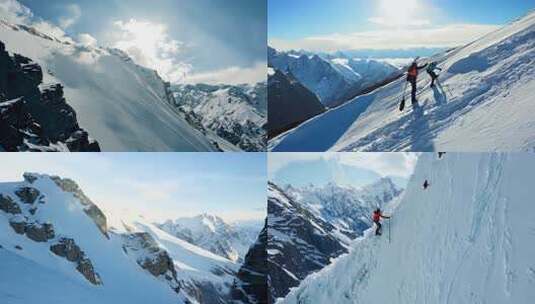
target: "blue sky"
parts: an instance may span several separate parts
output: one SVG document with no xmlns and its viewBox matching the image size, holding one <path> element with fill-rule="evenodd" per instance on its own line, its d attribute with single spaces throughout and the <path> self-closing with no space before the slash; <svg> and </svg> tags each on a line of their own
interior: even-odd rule
<svg viewBox="0 0 535 304">
<path fill-rule="evenodd" d="M 460 0 L 334 0 L 327 1 L 317 0 L 297 0 L 293 1 L 277 0 L 269 0 L 268 5 L 268 35 L 270 45 L 280 49 L 302 48 L 314 51 L 331 51 L 343 49 L 385 49 L 419 47 L 425 46 L 434 47 L 447 47 L 467 42 L 508 22 L 526 13 L 535 7 L 535 0 L 476 0 L 472 1 Z"/>
<path fill-rule="evenodd" d="M 169 64 L 165 59 L 171 56 L 174 60 L 174 69 L 187 73 L 186 82 L 234 82 L 237 77 L 241 81 L 251 79 L 251 83 L 262 79 L 261 74 L 265 75 L 265 68 L 267 29 L 267 7 L 265 1 L 235 0 L 231 1 L 219 0 L 65 0 L 0 0 L 0 9 L 17 1 L 30 10 L 33 15 L 30 19 L 34 22 L 41 19 L 59 28 L 76 41 L 89 41 L 104 46 L 121 47 L 139 62 L 150 67 L 158 69 L 161 74 L 176 81 L 180 77 L 165 69 Z"/>
<path fill-rule="evenodd" d="M 280 184 L 290 184 L 296 186 L 304 186 L 310 184 L 321 186 L 331 182 L 341 185 L 360 187 L 374 182 L 383 177 L 390 176 L 399 186 L 404 187 L 413 170 L 417 160 L 417 154 L 413 153 L 367 153 L 363 152 L 347 153 L 325 152 L 327 153 L 269 153 L 268 158 L 268 176 L 270 180 Z"/>
<path fill-rule="evenodd" d="M 70 154 L 64 153 L 53 154 L 21 153 L 1 153 L 0 160 L 2 167 L 0 174 L 0 182 L 22 180 L 23 172 L 35 172 L 69 177 L 77 181 L 87 195 L 105 211 L 118 217 L 130 219 L 140 215 L 150 219 L 162 220 L 182 216 L 191 216 L 206 212 L 220 216 L 229 221 L 255 219 L 263 219 L 266 214 L 266 193 L 267 173 L 265 153 L 87 153 Z"/>
</svg>

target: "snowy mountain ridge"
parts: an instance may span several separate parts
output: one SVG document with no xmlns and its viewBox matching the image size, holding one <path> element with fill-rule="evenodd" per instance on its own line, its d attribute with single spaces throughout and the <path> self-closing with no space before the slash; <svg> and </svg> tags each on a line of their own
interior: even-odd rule
<svg viewBox="0 0 535 304">
<path fill-rule="evenodd" d="M 20 54 L 29 58 L 41 66 L 43 71 L 43 83 L 58 83 L 63 86 L 65 98 L 77 113 L 80 126 L 87 130 L 99 143 L 102 149 L 106 151 L 140 150 L 147 151 L 210 151 L 225 148 L 230 145 L 211 132 L 207 135 L 193 128 L 174 110 L 172 96 L 169 90 L 169 84 L 162 80 L 155 71 L 139 66 L 121 50 L 78 45 L 67 41 L 62 41 L 24 25 L 16 25 L 1 20 L 0 27 L 0 39 L 5 45 L 7 51 Z"/>
<path fill-rule="evenodd" d="M 386 206 L 396 198 L 402 194 L 402 190 L 395 185 L 390 178 L 382 178 L 371 184 L 358 189 L 348 186 L 341 186 L 331 183 L 324 186 L 309 186 L 296 188 L 291 186 L 285 187 L 285 192 L 297 202 L 304 205 L 318 216 L 338 227 L 341 230 L 351 231 L 357 234 L 361 234 L 372 225 L 370 214 L 377 207 L 382 208 Z"/>
<path fill-rule="evenodd" d="M 173 105 L 177 107 L 190 123 L 202 130 L 210 130 L 225 140 L 246 151 L 265 151 L 267 143 L 265 126 L 267 122 L 267 93 L 266 82 L 253 85 L 215 85 L 199 84 L 171 85 L 174 98 Z"/>
<path fill-rule="evenodd" d="M 25 303 L 45 300 L 56 303 L 70 303 L 74 302 L 89 303 L 113 303 L 126 301 L 130 303 L 223 303 L 231 301 L 233 287 L 238 279 L 239 264 L 174 236 L 141 219 L 124 222 L 121 227 L 109 227 L 105 214 L 87 197 L 76 183 L 69 179 L 40 174 L 26 173 L 22 182 L 0 183 L 0 243 L 0 258 L 7 263 L 0 264 L 0 293 L 9 296 L 13 303 Z M 36 277 L 44 280 L 29 293 L 23 291 Z"/>
<path fill-rule="evenodd" d="M 322 57 L 316 54 L 311 55 L 295 51 L 285 52 L 280 52 L 270 47 L 268 49 L 268 65 L 287 74 L 290 74 L 297 79 L 306 87 L 318 96 L 322 104 L 328 107 L 334 107 L 346 101 L 350 98 L 369 87 L 381 82 L 398 72 L 397 68 L 387 63 L 370 59 L 342 58 L 332 58 Z"/>
<path fill-rule="evenodd" d="M 403 113 L 398 109 L 406 82 L 404 77 L 379 88 L 368 94 L 357 97 L 338 108 L 332 109 L 271 140 L 268 148 L 272 151 L 452 151 L 531 151 L 535 145 L 532 94 L 535 90 L 535 70 L 531 67 L 535 43 L 535 13 L 531 12 L 525 16 L 498 30 L 468 44 L 421 60 L 420 64 L 435 61 L 442 70 L 438 79 L 440 83 L 431 89 L 429 76 L 422 72 L 418 79 L 418 103 L 413 107 L 408 103 Z M 404 96 L 410 100 L 407 89 Z"/>
<path fill-rule="evenodd" d="M 229 224 L 219 217 L 208 214 L 202 214 L 194 217 L 182 218 L 166 221 L 161 224 L 156 224 L 160 229 L 168 233 L 186 241 L 194 245 L 205 249 L 213 253 L 235 262 L 242 261 L 249 248 L 255 241 L 261 228 L 260 226 L 253 228 L 251 224 L 242 230 L 237 224 Z"/>
</svg>

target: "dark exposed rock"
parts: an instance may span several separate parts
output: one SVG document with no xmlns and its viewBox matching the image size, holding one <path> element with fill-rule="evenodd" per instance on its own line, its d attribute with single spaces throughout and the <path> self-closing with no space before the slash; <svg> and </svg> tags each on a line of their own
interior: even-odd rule
<svg viewBox="0 0 535 304">
<path fill-rule="evenodd" d="M 42 224 L 38 223 L 30 223 L 26 225 L 26 233 L 27 237 L 34 241 L 39 242 L 45 242 L 49 240 L 49 239 L 53 239 L 55 236 L 54 230 L 52 224 L 46 223 Z"/>
<path fill-rule="evenodd" d="M 267 303 L 270 301 L 268 293 L 268 277 L 267 254 L 267 218 L 263 229 L 260 233 L 256 242 L 249 250 L 245 257 L 244 262 L 237 275 L 238 280 L 234 284 L 231 291 L 233 299 L 245 303 Z"/>
<path fill-rule="evenodd" d="M 72 238 L 61 238 L 56 244 L 50 246 L 50 250 L 55 254 L 59 256 L 67 259 L 67 260 L 76 264 L 76 269 L 90 282 L 95 285 L 99 285 L 103 283 L 102 282 L 99 275 L 95 271 L 90 259 L 85 256 L 85 254 L 75 242 Z"/>
<path fill-rule="evenodd" d="M 84 211 L 95 223 L 101 232 L 108 238 L 107 220 L 103 212 L 85 195 L 76 182 L 70 179 L 66 178 L 61 178 L 57 176 L 52 176 L 51 179 L 64 191 L 72 193 L 80 202 L 84 207 Z"/>
<path fill-rule="evenodd" d="M 310 91 L 293 77 L 291 73 L 287 75 L 277 69 L 274 74 L 268 77 L 268 92 L 269 96 L 268 119 L 267 127 L 268 131 L 268 137 L 272 138 L 285 131 L 296 126 L 304 121 L 324 112 L 325 108 L 315 94 Z"/>
<path fill-rule="evenodd" d="M 32 173 L 25 172 L 23 175 L 24 180 L 29 183 L 31 184 L 36 180 L 39 178 L 34 174 Z"/>
<path fill-rule="evenodd" d="M 63 257 L 72 262 L 78 262 L 83 258 L 84 254 L 81 250 L 76 244 L 74 240 L 70 238 L 61 238 L 57 244 L 50 246 L 50 250 L 57 255 Z"/>
<path fill-rule="evenodd" d="M 136 232 L 123 235 L 124 242 L 123 249 L 127 254 L 133 254 L 138 257 L 135 261 L 143 268 L 150 272 L 153 276 L 158 277 L 162 276 L 167 280 L 170 287 L 176 292 L 178 292 L 180 288 L 179 284 L 177 280 L 175 267 L 172 259 L 166 251 L 159 247 L 157 243 L 149 233 L 143 232 Z"/>
<path fill-rule="evenodd" d="M 15 193 L 24 203 L 29 204 L 33 204 L 37 198 L 40 194 L 40 193 L 37 189 L 30 187 L 23 187 L 15 191 Z"/>
<path fill-rule="evenodd" d="M 76 268 L 85 278 L 93 284 L 95 285 L 99 285 L 101 284 L 101 280 L 99 276 L 94 270 L 93 266 L 90 260 L 86 258 L 82 258 L 84 259 L 80 260 Z"/>
<path fill-rule="evenodd" d="M 100 151 L 98 143 L 89 139 L 87 132 L 79 127 L 74 109 L 67 103 L 63 95 L 63 87 L 59 84 L 54 84 L 47 86 L 42 86 L 42 92 L 39 86 L 44 78 L 41 67 L 28 58 L 17 54 L 10 56 L 5 50 L 5 45 L 0 41 L 0 150 L 13 151 L 58 151 L 63 150 L 55 143 L 62 143 L 71 151 Z"/>
<path fill-rule="evenodd" d="M 24 234 L 26 231 L 26 222 L 24 221 L 20 218 L 14 218 L 9 221 L 10 226 L 14 229 L 17 234 Z"/>
<path fill-rule="evenodd" d="M 143 268 L 148 270 L 153 276 L 158 276 L 166 274 L 169 271 L 174 272 L 174 268 L 172 259 L 169 256 L 166 251 L 161 251 L 156 254 L 156 256 L 149 258 L 145 258 L 141 264 Z"/>
<path fill-rule="evenodd" d="M 268 237 L 267 248 L 270 253 L 267 258 L 269 278 L 269 295 L 275 298 L 283 297 L 288 293 L 290 288 L 298 286 L 305 277 L 329 264 L 331 259 L 347 252 L 346 248 L 336 236 L 336 227 L 330 223 L 315 215 L 311 211 L 292 199 L 273 183 L 269 183 L 269 191 L 277 194 L 268 196 Z"/>
<path fill-rule="evenodd" d="M 8 196 L 4 196 L 0 193 L 0 210 L 1 210 L 7 213 L 14 214 L 20 214 L 21 212 L 20 206 L 15 202 L 14 202 L 12 198 Z"/>
<path fill-rule="evenodd" d="M 22 250 L 23 248 L 19 245 L 14 246 L 15 249 Z"/>
</svg>

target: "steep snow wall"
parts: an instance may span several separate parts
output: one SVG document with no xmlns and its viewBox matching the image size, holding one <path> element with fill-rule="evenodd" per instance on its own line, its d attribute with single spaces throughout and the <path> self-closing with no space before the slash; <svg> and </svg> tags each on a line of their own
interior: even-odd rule
<svg viewBox="0 0 535 304">
<path fill-rule="evenodd" d="M 350 253 L 340 257 L 329 266 L 308 277 L 280 303 L 526 303 L 530 303 L 535 295 L 535 207 L 533 201 L 535 190 L 531 185 L 535 177 L 535 154 L 462 154 L 448 153 L 439 160 L 436 154 L 426 153 L 421 156 L 401 202 L 393 214 L 391 244 L 387 237 L 388 224 L 384 225 L 385 234 L 381 237 L 372 236 L 371 229 L 361 238 L 354 242 Z M 422 183 L 427 179 L 431 185 L 427 190 L 423 190 Z"/>
</svg>

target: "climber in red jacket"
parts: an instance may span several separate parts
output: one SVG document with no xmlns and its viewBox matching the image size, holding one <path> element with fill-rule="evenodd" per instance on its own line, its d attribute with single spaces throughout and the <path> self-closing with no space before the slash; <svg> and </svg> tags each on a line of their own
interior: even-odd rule
<svg viewBox="0 0 535 304">
<path fill-rule="evenodd" d="M 382 234 L 381 231 L 382 226 L 380 222 L 381 218 L 390 218 L 390 216 L 383 215 L 381 209 L 379 208 L 377 208 L 373 213 L 372 217 L 373 221 L 376 225 L 377 229 L 376 227 L 375 235 L 380 235 Z"/>
</svg>

